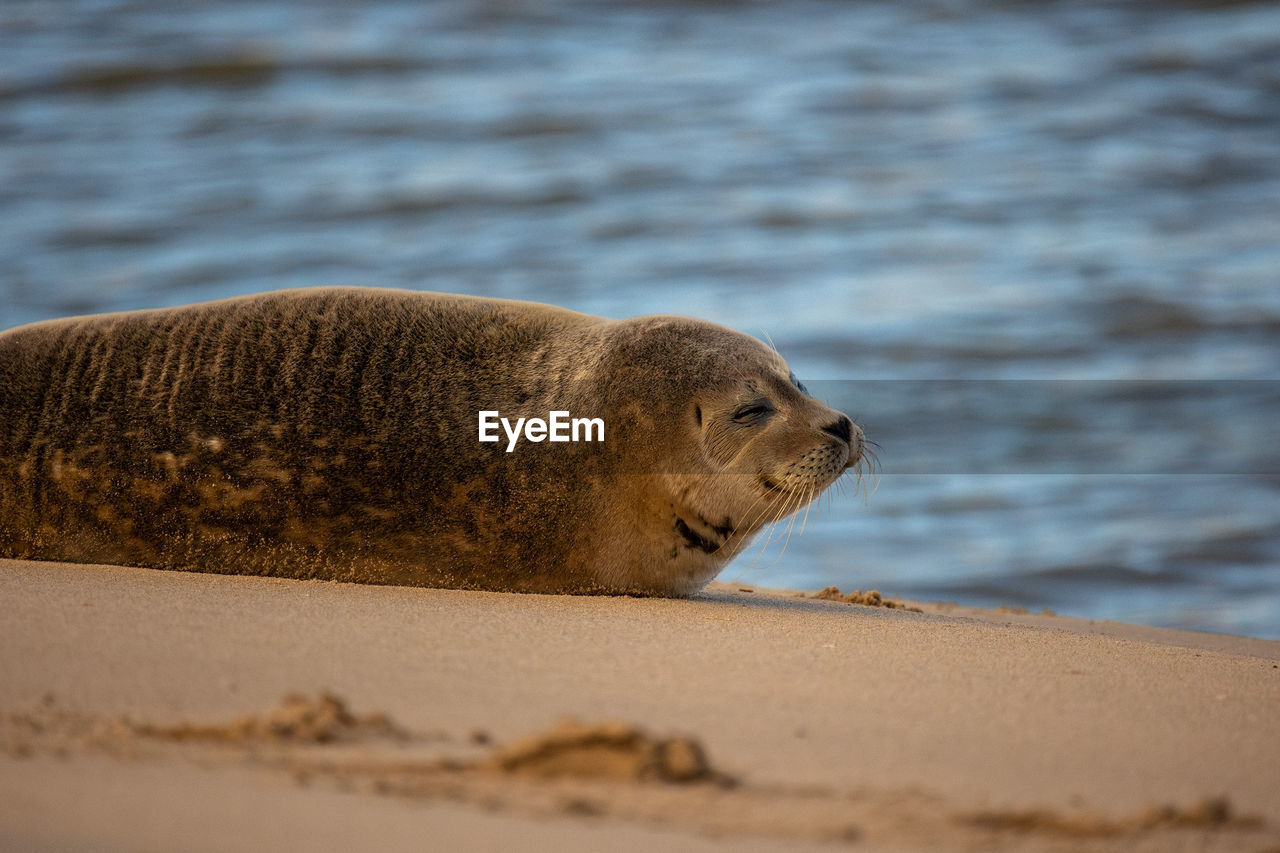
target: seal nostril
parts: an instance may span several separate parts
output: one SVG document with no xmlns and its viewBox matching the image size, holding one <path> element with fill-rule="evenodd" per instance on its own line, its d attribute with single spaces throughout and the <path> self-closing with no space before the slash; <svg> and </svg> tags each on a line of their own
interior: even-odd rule
<svg viewBox="0 0 1280 853">
<path fill-rule="evenodd" d="M 851 443 L 852 427 L 852 423 L 848 417 L 842 416 L 839 420 L 822 428 L 823 432 L 840 439 L 846 443 Z"/>
</svg>

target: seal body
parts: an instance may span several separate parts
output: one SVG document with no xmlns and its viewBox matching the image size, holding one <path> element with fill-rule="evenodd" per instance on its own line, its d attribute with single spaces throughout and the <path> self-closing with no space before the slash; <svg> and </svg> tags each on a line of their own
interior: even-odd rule
<svg viewBox="0 0 1280 853">
<path fill-rule="evenodd" d="M 301 578 L 539 592 L 689 594 L 708 582 L 759 529 L 812 500 L 861 456 L 861 434 L 848 419 L 804 394 L 776 353 L 754 339 L 714 324 L 672 316 L 609 320 L 533 303 L 382 289 L 320 288 L 277 292 L 176 308 L 53 320 L 0 333 L 0 556 Z M 558 411 L 604 421 L 603 442 L 481 443 L 477 426 L 480 411 L 496 411 L 513 422 Z"/>
</svg>

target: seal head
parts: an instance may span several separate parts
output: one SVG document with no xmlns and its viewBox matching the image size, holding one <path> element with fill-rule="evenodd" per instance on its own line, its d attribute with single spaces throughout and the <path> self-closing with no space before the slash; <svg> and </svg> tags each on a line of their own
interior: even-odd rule
<svg viewBox="0 0 1280 853">
<path fill-rule="evenodd" d="M 724 327 L 683 317 L 657 316 L 621 321 L 611 332 L 609 373 L 628 399 L 615 399 L 625 455 L 653 468 L 635 472 L 649 477 L 619 479 L 646 524 L 634 528 L 624 547 L 601 547 L 601 553 L 611 553 L 609 581 L 632 590 L 686 594 L 701 588 L 749 543 L 756 531 L 805 507 L 863 457 L 863 433 L 847 416 L 810 397 L 780 356 L 759 341 Z M 649 555 L 643 562 L 625 555 Z M 666 559 L 655 563 L 653 553 Z"/>
</svg>

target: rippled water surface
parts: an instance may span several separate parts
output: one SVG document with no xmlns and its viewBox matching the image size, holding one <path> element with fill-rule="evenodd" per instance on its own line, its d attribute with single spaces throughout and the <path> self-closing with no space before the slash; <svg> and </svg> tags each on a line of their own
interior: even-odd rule
<svg viewBox="0 0 1280 853">
<path fill-rule="evenodd" d="M 0 328 L 63 314 L 165 305 L 275 288 L 329 284 L 398 286 L 540 300 L 614 317 L 667 311 L 704 317 L 770 338 L 819 395 L 855 414 L 881 446 L 882 475 L 872 496 L 833 493 L 780 550 L 785 531 L 724 575 L 762 584 L 879 588 L 887 593 L 1280 637 L 1280 460 L 1274 445 L 1280 349 L 1280 6 L 1270 4 L 907 2 L 808 3 L 318 2 L 304 3 L 4 2 L 0 14 Z"/>
</svg>

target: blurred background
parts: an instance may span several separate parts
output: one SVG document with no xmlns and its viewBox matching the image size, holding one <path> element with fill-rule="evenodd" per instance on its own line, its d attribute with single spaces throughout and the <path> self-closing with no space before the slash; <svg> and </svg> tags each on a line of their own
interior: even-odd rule
<svg viewBox="0 0 1280 853">
<path fill-rule="evenodd" d="M 1267 3 L 1009 2 L 914 0 L 843 2 L 580 2 L 503 0 L 214 2 L 4 0 L 0 15 L 0 328 L 60 315 L 160 306 L 279 288 L 335 284 L 390 286 L 537 300 L 611 317 L 681 312 L 770 338 L 817 395 L 853 414 L 881 446 L 878 488 L 866 499 L 850 483 L 828 495 L 787 540 L 785 528 L 731 565 L 721 579 L 780 586 L 878 589 L 889 595 L 1280 637 L 1280 345 L 1280 5 Z"/>
</svg>

